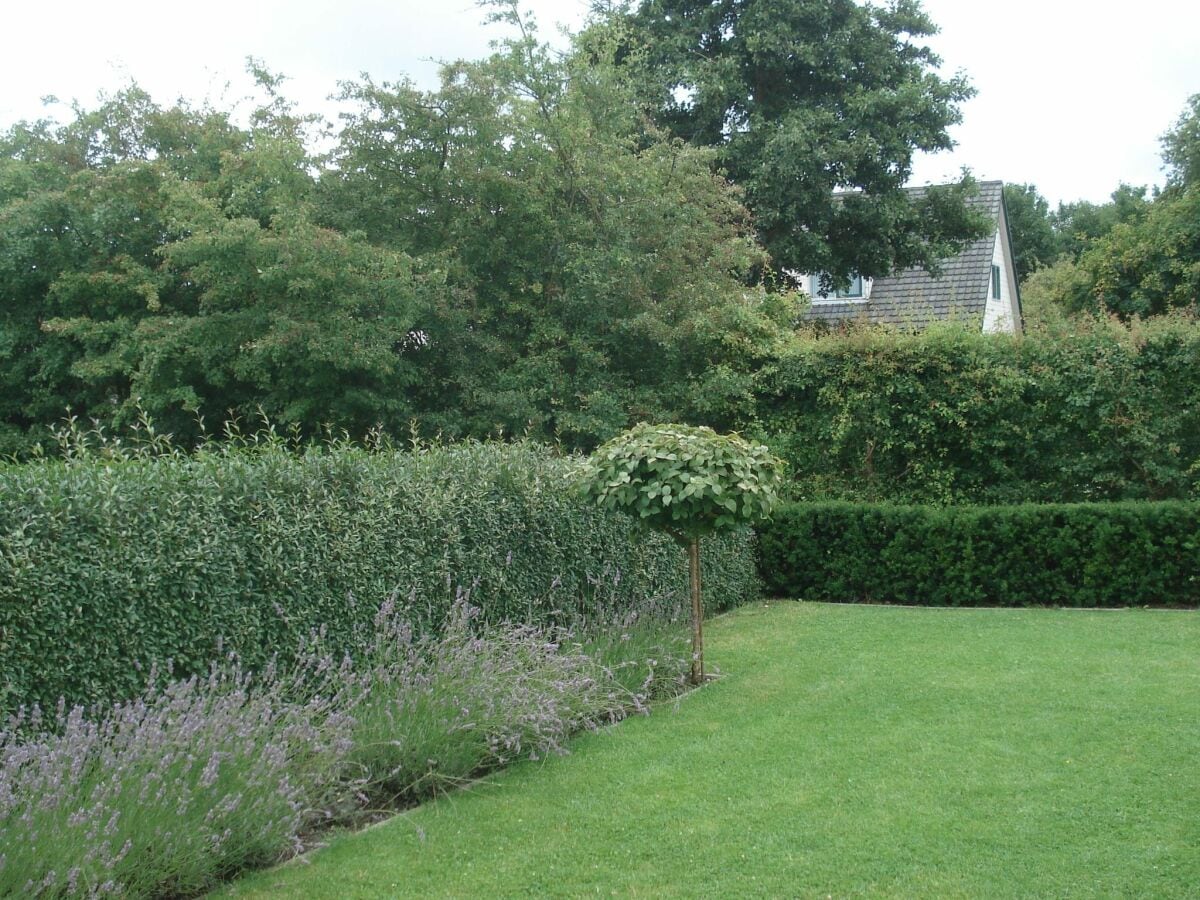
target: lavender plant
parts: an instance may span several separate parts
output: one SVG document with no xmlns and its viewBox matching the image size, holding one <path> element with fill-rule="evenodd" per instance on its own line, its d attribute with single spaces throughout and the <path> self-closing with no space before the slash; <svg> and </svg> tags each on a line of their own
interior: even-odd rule
<svg viewBox="0 0 1200 900">
<path fill-rule="evenodd" d="M 436 793 L 516 758 L 562 751 L 570 732 L 617 720 L 669 685 L 681 683 L 688 664 L 685 637 L 664 606 L 648 603 L 643 611 L 621 610 L 603 600 L 611 584 L 597 578 L 592 617 L 557 626 L 490 625 L 462 589 L 437 635 L 418 635 L 393 598 L 378 610 L 365 651 L 354 661 L 323 655 L 321 635 L 309 641 L 296 667 L 249 675 L 234 662 L 108 708 L 21 712 L 0 734 L 0 896 L 174 896 L 195 894 L 240 869 L 271 862 L 297 850 L 320 824 L 361 814 L 362 808 L 390 808 Z"/>
<path fill-rule="evenodd" d="M 234 666 L 214 669 L 207 679 L 193 677 L 90 715 L 80 707 L 59 709 L 45 722 L 37 709 L 13 719 L 0 737 L 0 896 L 87 896 L 112 893 L 133 896 L 190 895 L 211 884 L 218 875 L 276 859 L 283 851 L 300 848 L 299 838 L 334 789 L 333 778 L 350 746 L 349 693 L 312 694 L 309 700 L 297 701 L 297 683 L 270 670 L 253 678 Z M 43 727 L 50 729 L 34 739 L 20 736 Z"/>
<path fill-rule="evenodd" d="M 615 720 L 640 702 L 635 694 L 619 689 L 602 663 L 584 653 L 569 629 L 523 625 L 487 628 L 480 622 L 480 610 L 466 603 L 467 591 L 461 591 L 440 637 L 415 637 L 408 623 L 394 619 L 390 602 L 381 609 L 376 621 L 376 640 L 363 671 L 363 693 L 357 705 L 350 763 L 367 796 L 388 805 L 432 795 L 521 756 L 534 757 L 561 750 L 569 733 Z"/>
</svg>

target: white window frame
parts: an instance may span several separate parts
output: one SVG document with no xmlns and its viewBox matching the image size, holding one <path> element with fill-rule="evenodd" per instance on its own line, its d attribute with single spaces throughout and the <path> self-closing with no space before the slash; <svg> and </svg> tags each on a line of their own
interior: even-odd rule
<svg viewBox="0 0 1200 900">
<path fill-rule="evenodd" d="M 832 296 L 820 293 L 821 274 L 812 274 L 807 277 L 806 285 L 813 305 L 824 304 L 842 304 L 865 303 L 869 301 L 873 280 L 863 276 L 857 275 L 851 280 L 858 280 L 860 287 L 860 293 L 853 295 L 843 295 L 836 290 Z"/>
</svg>

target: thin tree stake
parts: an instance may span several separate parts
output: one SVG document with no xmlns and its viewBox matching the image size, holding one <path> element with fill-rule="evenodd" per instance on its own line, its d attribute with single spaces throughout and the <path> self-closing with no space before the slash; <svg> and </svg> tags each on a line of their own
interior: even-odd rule
<svg viewBox="0 0 1200 900">
<path fill-rule="evenodd" d="M 703 611 L 701 601 L 700 546 L 699 537 L 693 537 L 688 544 L 692 608 L 693 635 L 690 680 L 693 685 L 703 684 L 705 677 L 703 659 L 703 645 L 702 622 Z"/>
</svg>

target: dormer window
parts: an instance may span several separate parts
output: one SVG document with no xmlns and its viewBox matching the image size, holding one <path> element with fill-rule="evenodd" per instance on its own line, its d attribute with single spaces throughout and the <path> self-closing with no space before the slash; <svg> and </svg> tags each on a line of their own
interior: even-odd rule
<svg viewBox="0 0 1200 900">
<path fill-rule="evenodd" d="M 860 275 L 852 275 L 846 288 L 829 291 L 822 291 L 821 280 L 822 276 L 818 274 L 809 276 L 809 292 L 814 300 L 830 302 L 839 301 L 861 301 L 867 298 L 869 291 L 868 282 Z"/>
</svg>

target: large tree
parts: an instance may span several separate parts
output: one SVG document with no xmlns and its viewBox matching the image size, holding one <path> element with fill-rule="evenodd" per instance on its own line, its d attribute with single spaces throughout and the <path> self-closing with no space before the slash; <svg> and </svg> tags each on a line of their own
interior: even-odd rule
<svg viewBox="0 0 1200 900">
<path fill-rule="evenodd" d="M 345 86 L 345 98 L 354 104 L 322 182 L 322 216 L 335 228 L 363 233 L 374 243 L 444 260 L 452 287 L 425 328 L 428 369 L 418 396 L 430 422 L 453 435 L 522 430 L 590 447 L 638 419 L 674 416 L 696 393 L 695 386 L 734 354 L 736 334 L 769 332 L 768 300 L 741 279 L 762 261 L 739 192 L 713 173 L 713 150 L 691 146 L 643 120 L 626 81 L 612 64 L 613 42 L 604 34 L 590 33 L 585 51 L 561 57 L 548 51 L 513 7 L 503 5 L 501 16 L 515 33 L 490 59 L 448 66 L 436 91 L 420 91 L 407 82 L 381 83 L 366 79 Z"/>
<path fill-rule="evenodd" d="M 1119 224 L 1131 224 L 1141 220 L 1148 210 L 1151 202 L 1147 186 L 1137 186 L 1121 183 L 1106 203 L 1095 203 L 1083 200 L 1059 204 L 1056 211 L 1051 214 L 1051 224 L 1057 234 L 1061 251 L 1075 261 L 1096 242 L 1106 236 Z"/>
<path fill-rule="evenodd" d="M 745 191 L 760 237 L 777 266 L 832 274 L 838 281 L 856 272 L 873 277 L 916 264 L 931 268 L 982 232 L 985 224 L 963 208 L 968 179 L 954 191 L 933 191 L 917 199 L 904 192 L 916 152 L 947 150 L 953 145 L 948 129 L 960 120 L 959 104 L 973 94 L 964 76 L 942 77 L 939 58 L 921 41 L 938 31 L 917 0 L 897 0 L 884 7 L 847 0 L 645 0 L 634 7 L 604 7 L 595 28 L 616 32 L 621 42 L 620 62 L 629 70 L 654 121 L 690 144 L 715 148 L 724 173 Z"/>
<path fill-rule="evenodd" d="M 20 452 L 67 412 L 120 428 L 145 410 L 184 441 L 195 434 L 197 413 L 213 426 L 230 414 L 264 413 L 309 435 L 328 424 L 359 434 L 377 423 L 398 432 L 415 419 L 424 431 L 456 437 L 519 431 L 588 448 L 640 418 L 677 418 L 707 406 L 730 408 L 746 391 L 754 354 L 765 352 L 795 314 L 785 297 L 746 287 L 746 275 L 763 261 L 738 190 L 713 172 L 713 150 L 693 147 L 644 121 L 600 34 L 592 34 L 587 52 L 563 57 L 548 52 L 511 8 L 503 9 L 516 35 L 487 60 L 450 64 L 435 92 L 365 79 L 344 89 L 354 106 L 326 160 L 306 150 L 306 122 L 279 96 L 279 78 L 254 67 L 269 100 L 243 124 L 209 108 L 160 107 L 135 87 L 64 124 L 21 125 L 0 134 L 0 453 Z"/>
<path fill-rule="evenodd" d="M 1136 222 L 1120 223 L 1082 255 L 1078 263 L 1089 287 L 1085 296 L 1075 298 L 1077 306 L 1115 313 L 1123 318 L 1156 315 L 1175 309 L 1200 310 L 1200 183 L 1190 187 L 1164 193 L 1151 203 L 1145 216 Z"/>
<path fill-rule="evenodd" d="M 360 433 L 380 421 L 399 429 L 408 419 L 405 388 L 413 383 L 426 278 L 407 256 L 312 223 L 313 165 L 296 130 L 303 124 L 280 107 L 259 109 L 250 128 L 235 126 L 226 113 L 181 105 L 161 108 L 134 86 L 64 124 L 18 125 L 0 136 L 0 452 L 22 452 L 67 413 L 119 428 L 147 410 L 182 440 L 195 435 L 198 416 L 212 423 L 260 412 L 311 434 L 328 422 Z"/>
<path fill-rule="evenodd" d="M 205 109 L 159 108 L 136 86 L 115 95 L 92 110 L 77 110 L 74 119 L 63 126 L 49 121 L 19 124 L 0 135 L 0 453 L 17 451 L 68 412 L 109 421 L 129 397 L 129 370 L 113 351 L 117 337 L 142 318 L 179 303 L 188 305 L 177 284 L 161 278 L 158 250 L 181 233 L 167 211 L 166 183 L 185 181 L 218 194 L 223 158 L 248 150 L 250 135 L 232 126 L 226 117 Z M 95 324 L 84 341 L 46 327 L 49 321 L 88 318 Z"/>
</svg>

